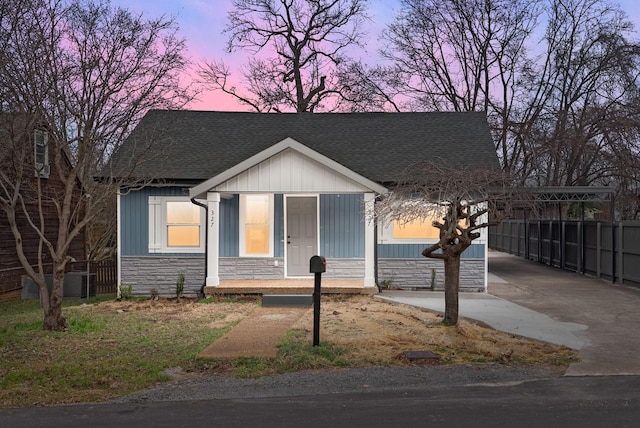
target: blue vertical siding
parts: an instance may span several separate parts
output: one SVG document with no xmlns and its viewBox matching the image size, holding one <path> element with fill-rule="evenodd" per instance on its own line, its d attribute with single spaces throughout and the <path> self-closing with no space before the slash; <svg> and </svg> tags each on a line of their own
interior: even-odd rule
<svg viewBox="0 0 640 428">
<path fill-rule="evenodd" d="M 339 258 L 364 258 L 364 236 L 365 226 L 363 216 L 363 194 L 326 195 L 322 194 L 320 198 L 320 247 L 321 253 L 324 257 Z"/>
<path fill-rule="evenodd" d="M 120 200 L 121 206 L 121 244 L 120 253 L 125 256 L 136 255 L 148 255 L 149 237 L 148 233 L 149 227 L 149 217 L 148 200 L 149 196 L 184 196 L 188 195 L 188 189 L 180 187 L 147 187 L 140 190 L 132 191 L 128 193 L 123 192 Z"/>
<path fill-rule="evenodd" d="M 219 249 L 221 257 L 239 257 L 239 195 L 235 195 L 229 199 L 221 199 L 220 204 L 220 238 Z"/>
<path fill-rule="evenodd" d="M 284 211 L 283 194 L 275 194 L 274 197 L 274 257 L 284 257 Z"/>
<path fill-rule="evenodd" d="M 331 258 L 364 258 L 364 240 L 365 226 L 363 216 L 363 194 L 326 195 L 320 196 L 320 251 L 323 256 Z M 177 196 L 184 197 L 188 195 L 188 189 L 180 187 L 149 187 L 122 195 L 120 200 L 121 204 L 121 244 L 120 253 L 124 256 L 148 256 L 148 239 L 149 219 L 148 200 L 149 196 Z M 239 257 L 239 196 L 235 195 L 229 199 L 222 199 L 220 203 L 220 256 L 225 257 Z M 378 244 L 378 258 L 422 258 L 421 252 L 427 244 Z M 274 257 L 284 257 L 284 207 L 282 194 L 275 194 L 274 199 Z M 480 259 L 486 257 L 484 244 L 472 244 L 462 255 L 462 259 Z M 159 256 L 167 256 L 167 254 L 155 254 Z"/>
<path fill-rule="evenodd" d="M 405 258 L 409 259 L 414 258 L 423 258 L 421 252 L 431 244 L 378 244 L 378 259 L 393 258 Z M 475 259 L 484 258 L 485 254 L 485 248 L 484 244 L 473 244 L 463 252 L 461 256 L 462 259 Z"/>
<path fill-rule="evenodd" d="M 149 239 L 148 233 L 149 227 L 149 217 L 148 200 L 149 196 L 180 197 L 188 197 L 188 189 L 180 187 L 149 187 L 121 195 L 121 254 L 125 256 L 144 256 L 151 255 L 148 251 Z M 232 199 L 222 199 L 220 203 L 220 255 L 224 257 L 237 257 L 239 253 L 239 198 L 236 194 Z M 167 256 L 167 253 L 155 253 L 159 256 Z M 189 254 L 194 257 L 198 254 Z"/>
</svg>

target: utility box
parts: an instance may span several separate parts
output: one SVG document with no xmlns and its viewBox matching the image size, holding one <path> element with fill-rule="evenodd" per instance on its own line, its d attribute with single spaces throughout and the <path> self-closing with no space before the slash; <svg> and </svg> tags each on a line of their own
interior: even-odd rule
<svg viewBox="0 0 640 428">
<path fill-rule="evenodd" d="M 63 296 L 66 297 L 74 297 L 87 298 L 87 291 L 90 297 L 96 297 L 96 276 L 93 272 L 87 275 L 87 271 L 73 271 L 65 274 Z M 40 298 L 40 292 L 38 287 L 32 279 L 25 275 L 21 279 L 22 284 L 21 297 L 24 300 Z M 52 291 L 53 275 L 47 274 L 45 278 L 48 288 L 49 293 Z M 87 281 L 89 286 L 87 290 Z"/>
<path fill-rule="evenodd" d="M 322 273 L 326 272 L 326 261 L 325 257 L 316 255 L 310 258 L 310 273 Z"/>
<path fill-rule="evenodd" d="M 87 291 L 90 297 L 95 297 L 96 293 L 96 275 L 91 272 L 87 278 L 87 272 L 79 271 L 72 271 L 65 274 L 64 285 L 64 297 L 76 297 L 87 298 Z M 88 281 L 88 287 L 86 286 Z"/>
</svg>

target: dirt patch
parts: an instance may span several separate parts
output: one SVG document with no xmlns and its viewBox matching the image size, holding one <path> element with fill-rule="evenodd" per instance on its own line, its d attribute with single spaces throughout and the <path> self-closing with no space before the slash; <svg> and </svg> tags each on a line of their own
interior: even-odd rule
<svg viewBox="0 0 640 428">
<path fill-rule="evenodd" d="M 321 307 L 321 319 L 320 340 L 348 347 L 355 358 L 376 362 L 381 362 L 393 359 L 402 359 L 402 353 L 408 351 L 432 351 L 439 355 L 442 363 L 499 362 L 517 362 L 562 364 L 575 357 L 575 353 L 568 348 L 519 337 L 463 320 L 455 328 L 441 325 L 442 316 L 432 312 L 404 305 L 384 302 L 364 296 L 345 299 L 328 298 L 323 301 Z M 312 333 L 313 312 L 309 311 L 292 327 Z"/>
<path fill-rule="evenodd" d="M 222 328 L 230 324 L 241 320 L 254 310 L 259 299 L 255 297 L 246 297 L 239 301 L 229 302 L 220 301 L 209 304 L 202 303 L 195 299 L 186 298 L 176 299 L 169 299 L 165 298 L 142 300 L 128 300 L 103 302 L 96 306 L 96 313 L 124 313 L 131 312 L 148 314 L 150 318 L 156 322 L 176 321 L 201 322 L 212 328 Z"/>
<path fill-rule="evenodd" d="M 474 362 L 535 363 L 566 365 L 575 358 L 575 352 L 565 347 L 544 343 L 497 331 L 462 319 L 456 327 L 443 327 L 441 315 L 423 309 L 380 301 L 370 296 L 323 296 L 320 317 L 321 323 L 320 340 L 347 348 L 351 359 L 362 365 L 389 364 L 418 364 L 401 357 L 405 351 L 431 351 L 439 355 L 441 364 L 458 364 Z M 242 303 L 224 303 L 202 304 L 190 299 L 165 299 L 142 301 L 109 302 L 100 304 L 101 311 L 144 311 L 159 321 L 173 319 L 195 322 L 203 322 L 212 327 L 220 327 L 244 318 L 256 308 L 257 298 L 250 298 Z M 297 322 L 292 323 L 291 329 L 305 331 L 312 342 L 313 324 L 313 310 L 311 306 Z"/>
</svg>

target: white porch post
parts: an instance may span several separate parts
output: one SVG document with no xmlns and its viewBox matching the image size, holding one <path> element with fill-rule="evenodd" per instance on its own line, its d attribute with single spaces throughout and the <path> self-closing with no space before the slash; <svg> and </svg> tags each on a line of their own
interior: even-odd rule
<svg viewBox="0 0 640 428">
<path fill-rule="evenodd" d="M 374 193 L 364 193 L 365 217 L 364 219 L 365 223 L 365 270 L 364 287 L 375 287 L 375 261 L 374 259 L 375 253 L 374 249 L 376 244 L 375 240 L 374 221 L 374 206 L 376 197 Z"/>
<path fill-rule="evenodd" d="M 120 287 L 122 283 L 122 268 L 121 251 L 122 247 L 121 232 L 121 189 L 122 188 L 118 187 L 117 192 L 117 203 L 116 207 L 117 213 L 117 233 L 116 231 L 117 247 L 118 251 L 116 252 L 117 256 L 117 298 L 121 298 L 121 292 Z"/>
<path fill-rule="evenodd" d="M 208 217 L 207 221 L 208 235 L 207 258 L 207 271 L 206 286 L 218 286 L 220 282 L 219 273 L 219 216 L 220 194 L 217 192 L 207 192 Z"/>
</svg>

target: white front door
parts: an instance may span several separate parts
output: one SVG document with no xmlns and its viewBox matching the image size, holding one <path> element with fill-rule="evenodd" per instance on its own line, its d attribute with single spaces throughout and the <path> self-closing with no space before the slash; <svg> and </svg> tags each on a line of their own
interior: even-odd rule
<svg viewBox="0 0 640 428">
<path fill-rule="evenodd" d="M 318 209 L 317 211 L 318 199 L 316 196 L 288 196 L 286 200 L 286 272 L 288 277 L 293 276 L 309 276 L 309 261 L 312 256 L 318 254 Z"/>
</svg>

